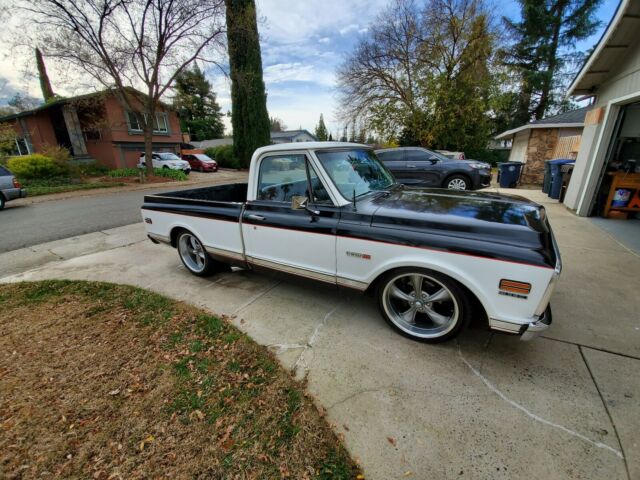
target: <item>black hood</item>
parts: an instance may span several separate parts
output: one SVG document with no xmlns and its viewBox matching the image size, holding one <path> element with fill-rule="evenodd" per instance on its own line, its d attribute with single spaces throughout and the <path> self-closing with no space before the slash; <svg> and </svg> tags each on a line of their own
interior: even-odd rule
<svg viewBox="0 0 640 480">
<path fill-rule="evenodd" d="M 541 247 L 541 237 L 550 234 L 543 207 L 520 196 L 452 190 L 404 187 L 394 189 L 388 194 L 379 196 L 370 203 L 377 208 L 373 211 L 372 226 L 409 230 L 487 242 L 506 244 L 535 249 Z"/>
</svg>

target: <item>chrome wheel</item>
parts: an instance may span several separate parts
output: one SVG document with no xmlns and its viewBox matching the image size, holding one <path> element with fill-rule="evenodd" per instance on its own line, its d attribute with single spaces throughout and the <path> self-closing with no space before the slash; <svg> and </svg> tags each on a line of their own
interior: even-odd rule
<svg viewBox="0 0 640 480">
<path fill-rule="evenodd" d="M 412 272 L 400 274 L 390 279 L 386 284 L 382 292 L 382 305 L 388 318 L 396 327 L 410 336 L 422 339 L 433 339 L 445 336 L 458 325 L 460 318 L 460 308 L 458 300 L 449 288 L 440 281 L 423 273 Z"/>
<path fill-rule="evenodd" d="M 178 244 L 178 248 L 180 256 L 186 266 L 194 273 L 200 273 L 204 271 L 207 263 L 207 254 L 199 240 L 196 237 L 189 233 L 185 233 L 180 236 Z"/>
<path fill-rule="evenodd" d="M 466 190 L 467 188 L 467 183 L 463 178 L 455 177 L 448 181 L 447 186 L 448 189 L 459 190 Z"/>
</svg>

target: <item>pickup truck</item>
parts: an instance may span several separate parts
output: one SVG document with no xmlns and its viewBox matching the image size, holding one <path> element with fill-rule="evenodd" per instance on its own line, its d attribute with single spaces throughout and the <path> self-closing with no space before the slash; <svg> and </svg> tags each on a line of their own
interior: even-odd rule
<svg viewBox="0 0 640 480">
<path fill-rule="evenodd" d="M 381 315 L 393 329 L 410 338 L 431 343 L 450 339 L 460 332 L 473 314 L 487 316 L 489 328 L 531 339 L 551 325 L 550 298 L 562 267 L 559 252 L 544 208 L 521 197 L 440 189 L 415 188 L 399 185 L 369 146 L 338 142 L 303 142 L 268 146 L 257 149 L 251 160 L 248 183 L 230 184 L 145 196 L 142 215 L 150 240 L 175 246 L 185 267 L 194 275 L 205 276 L 234 264 L 247 269 L 271 269 L 375 295 Z"/>
</svg>

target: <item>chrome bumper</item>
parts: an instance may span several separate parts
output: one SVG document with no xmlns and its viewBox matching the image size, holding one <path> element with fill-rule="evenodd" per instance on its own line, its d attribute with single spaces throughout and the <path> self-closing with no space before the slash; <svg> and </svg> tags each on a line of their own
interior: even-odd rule
<svg viewBox="0 0 640 480">
<path fill-rule="evenodd" d="M 548 305 L 543 315 L 537 320 L 528 324 L 521 336 L 521 341 L 529 341 L 535 338 L 544 332 L 550 327 L 552 320 L 551 308 Z"/>
</svg>

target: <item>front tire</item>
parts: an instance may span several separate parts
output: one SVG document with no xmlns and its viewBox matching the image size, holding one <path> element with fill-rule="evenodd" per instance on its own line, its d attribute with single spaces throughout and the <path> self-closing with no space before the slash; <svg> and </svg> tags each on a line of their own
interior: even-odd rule
<svg viewBox="0 0 640 480">
<path fill-rule="evenodd" d="M 381 278 L 376 291 L 379 311 L 387 323 L 400 334 L 417 341 L 428 343 L 436 343 L 448 340 L 456 336 L 468 322 L 471 308 L 468 298 L 462 288 L 452 279 L 435 271 L 419 268 L 401 268 L 387 273 Z"/>
<path fill-rule="evenodd" d="M 189 231 L 183 231 L 178 236 L 176 244 L 179 256 L 183 264 L 191 274 L 198 276 L 203 277 L 209 276 L 215 272 L 218 268 L 218 263 L 209 256 L 199 239 Z"/>
<path fill-rule="evenodd" d="M 457 190 L 469 190 L 471 185 L 469 179 L 461 175 L 455 175 L 446 179 L 444 187 L 448 189 Z"/>
</svg>

